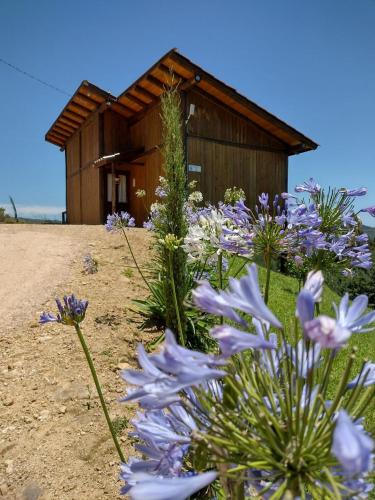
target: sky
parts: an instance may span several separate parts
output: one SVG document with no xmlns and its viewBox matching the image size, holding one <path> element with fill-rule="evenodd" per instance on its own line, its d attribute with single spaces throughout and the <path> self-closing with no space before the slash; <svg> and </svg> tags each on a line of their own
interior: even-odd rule
<svg viewBox="0 0 375 500">
<path fill-rule="evenodd" d="M 353 187 L 368 186 L 368 197 L 358 199 L 358 209 L 375 204 L 375 0 L 136 0 L 0 0 L 0 58 L 71 94 L 85 78 L 117 96 L 167 51 L 173 47 L 207 70 L 318 143 L 319 150 L 289 157 L 289 190 L 309 177 L 314 177 L 322 186 Z M 55 146 L 45 142 L 44 135 L 68 100 L 67 96 L 23 75 L 0 62 L 0 206 L 9 206 L 9 194 L 13 197 L 21 214 L 48 217 L 58 215 L 65 207 L 65 173 L 64 154 Z M 374 226 L 375 220 L 366 214 L 363 221 Z"/>
</svg>

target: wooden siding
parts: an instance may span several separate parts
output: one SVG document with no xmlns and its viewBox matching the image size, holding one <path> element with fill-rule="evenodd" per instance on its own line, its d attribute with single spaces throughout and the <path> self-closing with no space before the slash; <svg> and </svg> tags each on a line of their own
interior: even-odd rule
<svg viewBox="0 0 375 500">
<path fill-rule="evenodd" d="M 102 222 L 101 211 L 100 180 L 100 174 L 99 169 L 92 166 L 91 162 L 98 158 L 99 150 L 99 125 L 98 114 L 94 114 L 83 126 L 81 129 L 74 134 L 67 144 L 66 152 L 67 164 L 67 207 L 68 223 L 75 224 L 98 224 Z"/>
<path fill-rule="evenodd" d="M 201 173 L 195 173 L 189 172 L 189 180 L 196 179 L 206 201 L 216 203 L 223 199 L 225 190 L 229 187 L 237 186 L 244 189 L 249 205 L 253 206 L 259 193 L 268 191 L 271 195 L 287 190 L 287 175 L 288 157 L 283 144 L 255 125 L 222 106 L 217 104 L 197 90 L 193 90 L 188 93 L 186 101 L 187 112 L 191 103 L 195 105 L 195 112 L 188 122 L 187 154 L 188 164 L 200 165 L 202 169 Z"/>
<path fill-rule="evenodd" d="M 66 153 L 67 177 L 66 181 L 67 183 L 66 187 L 67 213 L 67 222 L 70 224 L 81 224 L 81 208 L 80 185 L 80 132 L 76 132 L 68 142 L 66 148 Z"/>
<path fill-rule="evenodd" d="M 143 188 L 146 192 L 146 197 L 142 199 L 137 198 L 132 200 L 137 223 L 141 223 L 146 218 L 147 214 L 145 207 L 149 208 L 152 203 L 156 201 L 155 193 L 155 189 L 159 182 L 159 178 L 162 174 L 162 162 L 160 150 L 158 148 L 162 142 L 160 110 L 160 103 L 151 108 L 142 118 L 130 127 L 131 144 L 133 148 L 144 147 L 146 154 L 136 162 L 143 165 L 133 165 L 131 171 L 136 185 L 131 184 L 131 196 L 135 197 L 135 191 Z"/>
<path fill-rule="evenodd" d="M 104 143 L 102 151 L 100 151 L 99 156 L 111 154 L 124 151 L 131 146 L 129 127 L 127 120 L 122 116 L 112 110 L 108 110 L 103 113 L 103 119 L 102 123 L 103 129 L 102 134 Z"/>
<path fill-rule="evenodd" d="M 195 113 L 190 119 L 188 125 L 188 133 L 193 135 L 204 136 L 209 138 L 213 138 L 238 144 L 283 150 L 285 149 L 285 144 L 278 140 L 256 125 L 234 113 L 234 112 L 223 105 L 218 104 L 198 90 L 191 90 L 187 95 L 187 102 L 186 106 L 188 112 L 190 104 L 195 104 Z"/>
</svg>

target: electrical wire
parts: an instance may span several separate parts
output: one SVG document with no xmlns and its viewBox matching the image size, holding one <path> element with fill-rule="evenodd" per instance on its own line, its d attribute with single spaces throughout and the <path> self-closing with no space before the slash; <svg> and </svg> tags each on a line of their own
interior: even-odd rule
<svg viewBox="0 0 375 500">
<path fill-rule="evenodd" d="M 67 96 L 71 97 L 72 94 L 55 86 L 55 85 L 49 83 L 25 71 L 0 57 L 0 62 L 6 65 L 16 71 L 52 89 Z"/>
</svg>

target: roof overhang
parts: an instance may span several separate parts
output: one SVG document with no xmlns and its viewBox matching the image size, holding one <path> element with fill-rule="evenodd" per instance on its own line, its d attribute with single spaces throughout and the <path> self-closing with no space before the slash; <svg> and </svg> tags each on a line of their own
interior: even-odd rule
<svg viewBox="0 0 375 500">
<path fill-rule="evenodd" d="M 182 91 L 194 86 L 199 89 L 216 101 L 229 108 L 257 125 L 262 129 L 281 141 L 286 147 L 289 154 L 295 154 L 315 149 L 319 145 L 282 120 L 256 104 L 179 53 L 175 48 L 168 52 L 129 87 L 117 98 L 86 81 L 82 83 L 52 126 L 46 135 L 46 140 L 63 147 L 69 138 L 84 122 L 90 114 L 106 103 L 129 120 L 134 121 L 158 101 L 161 95 L 169 85 L 178 84 Z"/>
</svg>

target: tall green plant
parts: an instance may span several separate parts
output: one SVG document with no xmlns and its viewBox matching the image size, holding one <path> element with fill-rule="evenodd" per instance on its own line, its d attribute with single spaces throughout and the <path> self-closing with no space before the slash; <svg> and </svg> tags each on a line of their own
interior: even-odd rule
<svg viewBox="0 0 375 500">
<path fill-rule="evenodd" d="M 160 234 L 162 240 L 168 235 L 174 235 L 177 240 L 183 240 L 187 232 L 187 224 L 184 211 L 184 207 L 186 199 L 186 175 L 182 129 L 181 102 L 179 91 L 177 87 L 173 87 L 166 90 L 161 99 L 161 113 L 163 136 L 163 168 L 166 181 L 166 196 L 164 200 L 164 216 L 161 223 Z M 187 268 L 186 255 L 183 249 L 179 246 L 172 254 L 165 245 L 160 245 L 164 275 L 164 289 L 166 309 L 166 326 L 176 332 L 180 333 L 180 340 L 185 337 L 186 327 L 186 319 L 183 304 L 187 291 Z"/>
</svg>

